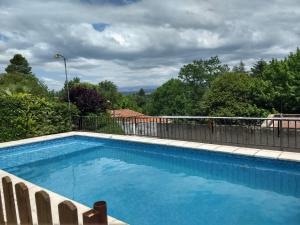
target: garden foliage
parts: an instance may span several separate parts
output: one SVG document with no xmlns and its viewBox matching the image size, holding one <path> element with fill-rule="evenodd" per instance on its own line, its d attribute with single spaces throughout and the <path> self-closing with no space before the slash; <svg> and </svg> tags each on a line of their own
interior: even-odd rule
<svg viewBox="0 0 300 225">
<path fill-rule="evenodd" d="M 72 129 L 72 124 L 70 118 L 67 104 L 48 100 L 44 98 L 38 97 L 28 94 L 16 94 L 12 95 L 0 95 L 0 142 L 44 135 L 69 131 Z M 72 115 L 77 115 L 78 112 L 75 106 L 71 106 L 71 111 Z"/>
</svg>

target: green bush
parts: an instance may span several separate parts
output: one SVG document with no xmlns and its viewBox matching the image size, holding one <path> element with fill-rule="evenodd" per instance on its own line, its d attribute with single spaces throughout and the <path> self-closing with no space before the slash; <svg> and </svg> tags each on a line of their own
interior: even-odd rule
<svg viewBox="0 0 300 225">
<path fill-rule="evenodd" d="M 64 132 L 72 130 L 72 124 L 70 118 L 67 104 L 47 100 L 44 98 L 36 97 L 29 94 L 17 94 L 13 95 L 0 95 L 0 142 L 32 137 L 56 133 Z M 71 112 L 72 116 L 77 115 L 78 111 L 75 106 L 71 105 Z"/>
</svg>

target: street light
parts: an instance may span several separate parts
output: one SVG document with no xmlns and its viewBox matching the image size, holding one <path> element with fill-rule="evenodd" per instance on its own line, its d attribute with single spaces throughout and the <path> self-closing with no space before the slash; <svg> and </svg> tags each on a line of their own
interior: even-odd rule
<svg viewBox="0 0 300 225">
<path fill-rule="evenodd" d="M 59 59 L 63 59 L 65 68 L 66 83 L 67 91 L 68 103 L 69 113 L 71 117 L 70 104 L 71 104 L 70 101 L 69 87 L 68 80 L 67 67 L 66 63 L 67 59 L 62 55 L 58 53 L 56 54 L 55 54 L 54 58 Z"/>
</svg>

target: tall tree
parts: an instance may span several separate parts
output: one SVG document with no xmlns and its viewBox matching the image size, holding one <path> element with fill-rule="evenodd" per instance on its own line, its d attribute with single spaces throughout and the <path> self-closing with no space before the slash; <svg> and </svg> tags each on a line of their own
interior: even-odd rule
<svg viewBox="0 0 300 225">
<path fill-rule="evenodd" d="M 254 64 L 254 65 L 251 69 L 251 74 L 254 76 L 262 78 L 263 76 L 263 74 L 268 65 L 267 62 L 261 59 L 262 60 L 260 60 Z"/>
<path fill-rule="evenodd" d="M 117 87 L 113 82 L 106 80 L 101 82 L 100 82 L 98 86 L 101 94 L 106 100 L 110 102 L 110 105 L 113 109 L 118 108 L 119 108 L 122 101 L 122 97 L 121 93 L 118 92 L 118 88 Z"/>
<path fill-rule="evenodd" d="M 226 65 L 221 64 L 221 62 L 217 56 L 211 58 L 207 60 L 200 59 L 202 60 L 193 61 L 193 63 L 185 65 L 180 69 L 179 75 L 178 77 L 186 83 L 190 85 L 195 86 L 206 88 L 210 86 L 211 81 L 219 75 L 223 74 L 228 71 L 229 71 L 229 67 Z"/>
<path fill-rule="evenodd" d="M 246 73 L 245 65 L 242 60 L 241 62 L 240 60 L 240 63 L 238 65 L 234 66 L 232 70 L 233 72 L 242 73 Z"/>
<path fill-rule="evenodd" d="M 299 88 L 300 84 L 300 49 L 296 49 L 298 50 L 294 53 L 290 53 L 288 57 L 282 60 L 275 59 L 271 60 L 264 70 L 262 75 L 262 79 L 271 82 L 273 87 L 275 91 L 274 96 L 274 106 L 278 112 L 287 113 L 300 113 L 300 92 Z"/>
<path fill-rule="evenodd" d="M 185 65 L 181 68 L 178 76 L 180 80 L 182 80 L 187 86 L 186 95 L 189 100 L 194 107 L 190 108 L 189 115 L 200 115 L 201 111 L 199 106 L 202 100 L 204 94 L 210 86 L 213 80 L 217 77 L 229 71 L 228 65 L 222 64 L 217 55 L 207 60 L 200 60 L 194 61 L 190 64 Z"/>
<path fill-rule="evenodd" d="M 261 80 L 257 78 L 252 77 L 247 74 L 243 73 L 231 72 L 219 77 L 214 80 L 211 87 L 204 96 L 204 100 L 202 104 L 203 110 L 206 114 L 213 116 L 267 116 L 270 111 L 272 111 L 272 106 L 270 104 L 273 94 L 270 87 L 270 83 Z"/>
<path fill-rule="evenodd" d="M 188 93 L 188 85 L 178 79 L 171 79 L 158 88 L 151 94 L 151 98 L 149 104 L 147 106 L 147 110 L 150 115 L 189 115 L 193 107 L 194 107 Z"/>
<path fill-rule="evenodd" d="M 28 62 L 25 57 L 24 58 L 21 54 L 17 54 L 10 60 L 10 64 L 6 67 L 5 71 L 8 73 L 16 73 L 27 74 L 31 74 L 31 67 L 30 67 Z"/>
</svg>

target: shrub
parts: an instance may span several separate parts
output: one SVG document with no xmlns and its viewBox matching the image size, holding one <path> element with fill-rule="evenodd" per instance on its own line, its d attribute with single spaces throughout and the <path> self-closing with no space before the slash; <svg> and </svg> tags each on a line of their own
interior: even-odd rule
<svg viewBox="0 0 300 225">
<path fill-rule="evenodd" d="M 0 96 L 0 142 L 45 135 L 69 131 L 72 130 L 72 126 L 68 109 L 68 105 L 64 103 L 60 103 L 46 100 L 45 98 L 36 97 L 29 94 L 18 94 L 14 95 L 4 95 Z M 77 115 L 78 113 L 76 107 L 72 105 L 71 110 L 71 115 Z"/>
</svg>

